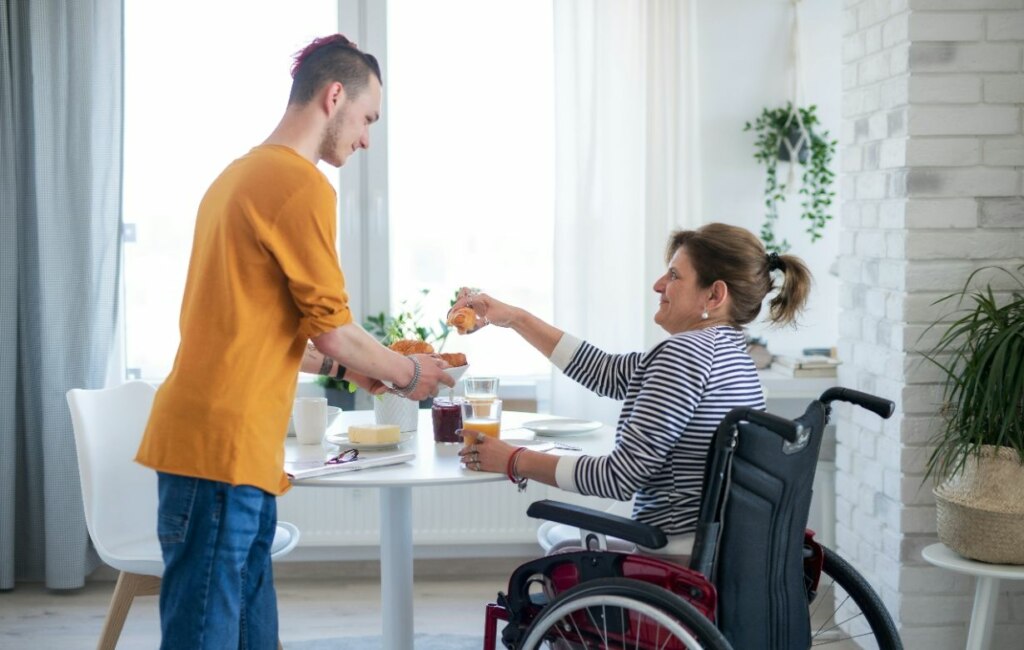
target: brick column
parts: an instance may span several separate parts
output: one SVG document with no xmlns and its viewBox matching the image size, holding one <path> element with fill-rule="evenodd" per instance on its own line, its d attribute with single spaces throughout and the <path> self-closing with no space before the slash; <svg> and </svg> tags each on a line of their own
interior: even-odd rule
<svg viewBox="0 0 1024 650">
<path fill-rule="evenodd" d="M 836 543 L 839 551 L 875 584 L 896 619 L 907 648 L 951 649 L 964 647 L 974 581 L 929 566 L 920 559 L 920 549 L 935 541 L 935 512 L 930 483 L 921 485 L 929 438 L 937 429 L 941 390 L 936 373 L 920 362 L 920 334 L 937 313 L 932 301 L 959 288 L 973 269 L 987 264 L 1018 265 L 1024 256 L 1024 135 L 1021 108 L 1024 98 L 1024 0 L 847 0 L 844 14 L 841 256 L 840 383 L 895 399 L 898 413 L 887 423 L 864 411 L 837 408 Z M 1024 635 L 1024 591 L 1015 587 L 1003 591 L 993 648 L 1018 647 Z"/>
</svg>

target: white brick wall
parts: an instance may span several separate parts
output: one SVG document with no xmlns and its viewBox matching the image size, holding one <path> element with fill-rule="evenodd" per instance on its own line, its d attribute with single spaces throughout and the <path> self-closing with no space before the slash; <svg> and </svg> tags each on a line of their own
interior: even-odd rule
<svg viewBox="0 0 1024 650">
<path fill-rule="evenodd" d="M 963 648 L 973 595 L 973 580 L 929 566 L 920 557 L 921 548 L 935 541 L 935 515 L 930 483 L 922 483 L 930 438 L 939 425 L 940 375 L 919 356 L 936 332 L 923 335 L 930 320 L 944 312 L 931 303 L 961 286 L 972 270 L 987 264 L 1016 264 L 1024 261 L 1024 114 L 1024 0 L 846 0 L 844 16 L 843 70 L 842 193 L 840 263 L 840 383 L 889 397 L 897 403 L 897 415 L 886 423 L 862 411 L 837 408 L 836 549 L 866 575 L 894 614 L 907 648 Z M 1024 633 L 1024 588 L 1010 585 L 1002 593 L 993 647 L 1019 647 Z"/>
</svg>

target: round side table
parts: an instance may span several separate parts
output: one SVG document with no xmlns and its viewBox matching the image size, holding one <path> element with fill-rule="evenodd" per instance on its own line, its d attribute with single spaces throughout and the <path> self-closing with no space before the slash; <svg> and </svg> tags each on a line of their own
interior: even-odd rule
<svg viewBox="0 0 1024 650">
<path fill-rule="evenodd" d="M 925 560 L 935 566 L 976 577 L 976 588 L 966 648 L 968 650 L 989 650 L 997 607 L 1000 580 L 1024 580 L 1024 565 L 1013 565 L 991 564 L 964 558 L 941 543 L 935 543 L 922 549 L 922 555 Z"/>
</svg>

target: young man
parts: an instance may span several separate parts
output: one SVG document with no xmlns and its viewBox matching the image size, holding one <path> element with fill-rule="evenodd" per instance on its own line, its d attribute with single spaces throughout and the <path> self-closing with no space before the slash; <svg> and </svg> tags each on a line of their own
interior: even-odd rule
<svg viewBox="0 0 1024 650">
<path fill-rule="evenodd" d="M 315 165 L 321 159 L 338 168 L 358 149 L 369 147 L 369 127 L 380 118 L 381 76 L 378 62 L 341 35 L 316 39 L 295 57 L 291 95 L 284 116 L 266 141 L 229 165 L 211 185 L 199 207 L 180 320 L 181 340 L 173 368 L 160 388 L 136 460 L 158 472 L 159 506 L 158 529 L 165 565 L 160 597 L 162 649 L 277 648 L 276 602 L 269 553 L 276 527 L 276 498 L 290 486 L 283 472 L 283 446 L 298 370 L 323 370 L 379 394 L 388 382 L 408 398 L 417 400 L 436 394 L 440 385 L 453 385 L 437 359 L 426 355 L 403 357 L 383 347 L 352 320 L 336 252 L 336 198 L 332 187 Z M 319 352 L 304 355 L 310 339 Z"/>
</svg>

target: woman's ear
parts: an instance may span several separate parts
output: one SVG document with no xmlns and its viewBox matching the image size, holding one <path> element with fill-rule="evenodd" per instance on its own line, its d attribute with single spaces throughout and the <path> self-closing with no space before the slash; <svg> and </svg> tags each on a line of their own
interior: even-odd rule
<svg viewBox="0 0 1024 650">
<path fill-rule="evenodd" d="M 728 286 L 723 280 L 715 280 L 710 287 L 710 294 L 707 303 L 707 309 L 710 310 L 722 306 L 729 298 Z"/>
</svg>

